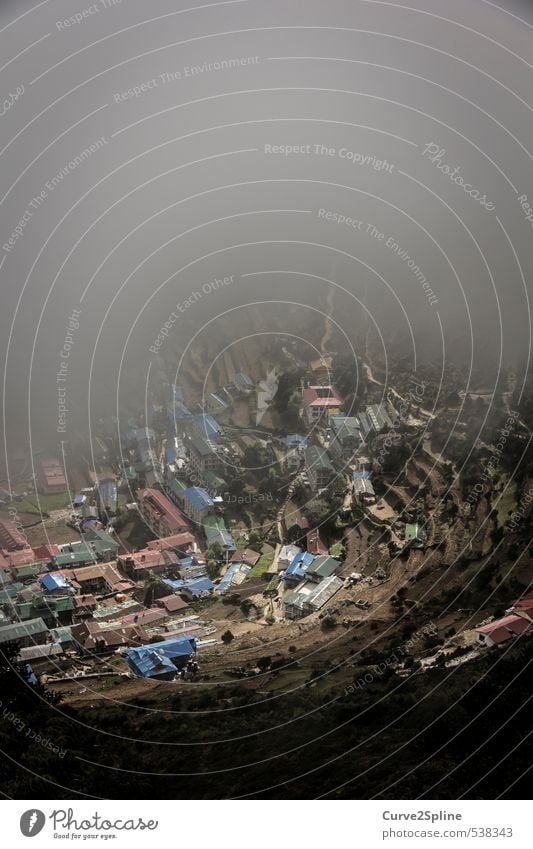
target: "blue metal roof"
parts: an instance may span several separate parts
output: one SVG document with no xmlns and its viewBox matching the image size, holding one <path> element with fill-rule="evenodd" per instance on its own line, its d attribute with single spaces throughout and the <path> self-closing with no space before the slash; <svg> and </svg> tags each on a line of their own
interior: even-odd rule
<svg viewBox="0 0 533 849">
<path fill-rule="evenodd" d="M 196 639 L 194 636 L 185 634 L 170 640 L 164 640 L 156 643 L 150 644 L 149 648 L 154 649 L 163 656 L 171 659 L 177 657 L 186 656 L 196 651 Z"/>
<path fill-rule="evenodd" d="M 196 638 L 190 635 L 183 635 L 174 639 L 143 645 L 126 651 L 127 662 L 134 673 L 143 677 L 155 677 L 170 676 L 176 674 L 176 667 L 172 660 L 186 658 L 196 651 Z"/>
<path fill-rule="evenodd" d="M 175 463 L 177 458 L 176 449 L 172 446 L 168 446 L 170 447 L 167 447 L 165 452 L 166 458 L 167 463 Z"/>
<path fill-rule="evenodd" d="M 241 564 L 239 563 L 235 563 L 230 566 L 227 570 L 224 576 L 220 582 L 217 588 L 217 593 L 224 593 L 228 589 L 232 582 L 233 577 L 240 568 Z"/>
<path fill-rule="evenodd" d="M 46 591 L 50 592 L 61 589 L 67 590 L 70 592 L 74 592 L 74 590 L 69 583 L 65 576 L 57 573 L 52 573 L 43 576 L 40 580 L 41 585 Z"/>
<path fill-rule="evenodd" d="M 143 677 L 149 677 L 174 676 L 176 673 L 176 668 L 170 659 L 160 654 L 154 648 L 142 647 L 129 650 L 126 655 L 128 663 L 134 674 Z"/>
<path fill-rule="evenodd" d="M 287 446 L 302 445 L 304 448 L 307 444 L 307 437 L 299 434 L 291 434 L 286 437 L 286 442 Z"/>
<path fill-rule="evenodd" d="M 206 578 L 199 578 L 189 582 L 185 582 L 183 589 L 189 591 L 193 596 L 197 596 L 204 592 L 208 592 L 213 589 L 213 583 L 209 578 L 205 577 Z"/>
<path fill-rule="evenodd" d="M 213 583 L 209 578 L 205 577 L 192 580 L 180 580 L 162 579 L 165 584 L 175 590 L 185 590 L 191 593 L 194 597 L 198 596 L 203 592 L 208 592 L 213 589 Z"/>
<path fill-rule="evenodd" d="M 214 418 L 210 414 L 204 413 L 192 415 L 193 420 L 201 434 L 208 439 L 217 438 L 221 433 L 220 427 Z"/>
<path fill-rule="evenodd" d="M 284 578 L 289 577 L 293 579 L 299 578 L 303 579 L 305 576 L 305 570 L 312 564 L 315 559 L 313 555 L 307 552 L 303 552 L 301 551 L 294 557 L 289 566 L 285 571 Z"/>
<path fill-rule="evenodd" d="M 192 486 L 184 491 L 184 496 L 195 509 L 201 510 L 207 507 L 212 507 L 214 504 L 213 500 L 207 491 L 197 486 Z"/>
<path fill-rule="evenodd" d="M 369 480 L 371 477 L 371 472 L 370 472 L 366 470 L 355 470 L 353 473 L 353 479 L 356 480 Z"/>
<path fill-rule="evenodd" d="M 180 419 L 184 418 L 188 419 L 192 418 L 192 414 L 184 404 L 180 401 L 176 401 L 174 408 L 174 415 L 176 419 Z"/>
</svg>

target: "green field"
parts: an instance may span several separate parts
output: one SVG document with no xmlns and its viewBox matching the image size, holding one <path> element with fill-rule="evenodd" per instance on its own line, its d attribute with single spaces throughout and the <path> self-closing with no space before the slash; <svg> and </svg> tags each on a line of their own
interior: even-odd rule
<svg viewBox="0 0 533 849">
<path fill-rule="evenodd" d="M 18 513 L 32 513 L 38 515 L 56 510 L 67 508 L 71 505 L 68 493 L 43 494 L 38 494 L 38 501 L 36 495 L 29 496 L 22 500 L 13 502 L 10 506 L 16 509 Z"/>
<path fill-rule="evenodd" d="M 251 570 L 248 574 L 248 578 L 252 577 L 253 578 L 262 576 L 269 568 L 273 561 L 274 556 L 274 552 L 272 551 L 263 555 L 255 566 Z"/>
</svg>

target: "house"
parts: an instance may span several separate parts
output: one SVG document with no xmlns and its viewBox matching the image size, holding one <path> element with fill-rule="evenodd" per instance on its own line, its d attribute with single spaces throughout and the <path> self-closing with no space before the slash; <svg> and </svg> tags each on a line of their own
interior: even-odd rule
<svg viewBox="0 0 533 849">
<path fill-rule="evenodd" d="M 62 655 L 64 650 L 62 646 L 56 642 L 49 642 L 42 644 L 35 644 L 21 648 L 19 653 L 18 660 L 25 662 L 39 660 L 45 660 Z"/>
<path fill-rule="evenodd" d="M 77 595 L 73 598 L 74 608 L 77 615 L 80 616 L 91 614 L 96 610 L 98 602 L 95 596 L 90 594 L 86 594 L 84 595 Z"/>
<path fill-rule="evenodd" d="M 206 471 L 204 474 L 204 482 L 208 490 L 212 497 L 220 495 L 223 491 L 227 490 L 227 482 L 222 477 L 211 471 Z"/>
<path fill-rule="evenodd" d="M 97 562 L 97 556 L 95 550 L 85 542 L 75 542 L 61 546 L 61 553 L 57 555 L 52 556 L 51 561 L 52 569 L 57 570 L 63 569 L 70 566 L 75 567 L 79 567 Z"/>
<path fill-rule="evenodd" d="M 143 428 L 131 429 L 126 434 L 126 440 L 134 445 L 144 441 L 154 443 L 156 440 L 156 435 L 154 430 L 148 427 L 141 427 Z"/>
<path fill-rule="evenodd" d="M 47 626 L 53 627 L 59 624 L 69 624 L 72 620 L 72 614 L 74 607 L 72 595 L 64 595 L 60 596 L 51 596 L 47 595 L 35 596 L 28 600 L 16 602 L 14 606 L 15 615 L 20 622 L 41 618 Z"/>
<path fill-rule="evenodd" d="M 211 414 L 201 413 L 192 416 L 192 420 L 195 425 L 198 432 L 201 436 L 208 440 L 218 441 L 222 435 L 222 430 Z"/>
<path fill-rule="evenodd" d="M 212 546 L 217 541 L 226 552 L 230 553 L 236 551 L 236 545 L 231 535 L 228 531 L 221 517 L 213 515 L 208 515 L 204 520 L 202 524 L 203 532 L 206 538 L 208 546 Z"/>
<path fill-rule="evenodd" d="M 173 589 L 179 590 L 180 594 L 184 595 L 187 600 L 192 601 L 196 599 L 202 598 L 210 595 L 214 587 L 212 581 L 207 577 L 203 577 L 192 580 L 170 581 L 164 578 L 164 582 Z"/>
<path fill-rule="evenodd" d="M 39 582 L 42 587 L 44 592 L 48 594 L 61 595 L 69 593 L 75 593 L 75 590 L 69 582 L 67 577 L 61 573 L 49 573 L 40 577 Z"/>
<path fill-rule="evenodd" d="M 126 652 L 127 662 L 135 676 L 142 677 L 153 677 L 165 680 L 173 680 L 177 672 L 196 654 L 197 644 L 195 637 L 188 635 L 184 635 L 177 638 L 140 646 Z"/>
<path fill-rule="evenodd" d="M 0 520 L 0 548 L 10 551 L 19 550 L 28 546 L 28 543 L 24 535 L 11 520 Z"/>
<path fill-rule="evenodd" d="M 137 497 L 140 511 L 150 527 L 161 537 L 183 532 L 189 531 L 189 524 L 186 518 L 180 511 L 161 491 L 154 489 L 146 489 L 137 491 Z"/>
<path fill-rule="evenodd" d="M 238 372 L 235 376 L 234 381 L 234 385 L 238 392 L 245 394 L 250 394 L 254 389 L 254 383 L 248 374 L 242 372 Z"/>
<path fill-rule="evenodd" d="M 333 365 L 333 357 L 329 354 L 324 354 L 309 363 L 309 367 L 313 375 L 314 382 L 322 384 L 323 383 L 330 383 Z"/>
<path fill-rule="evenodd" d="M 342 399 L 335 389 L 330 385 L 316 385 L 307 387 L 303 392 L 303 407 L 304 415 L 308 424 L 311 425 L 317 422 L 322 418 L 339 413 L 342 403 Z"/>
<path fill-rule="evenodd" d="M 306 543 L 307 551 L 315 556 L 320 555 L 328 554 L 328 549 L 321 538 L 318 528 L 307 532 L 306 539 Z"/>
<path fill-rule="evenodd" d="M 245 548 L 235 551 L 231 558 L 231 562 L 244 564 L 251 567 L 255 566 L 259 561 L 261 557 L 261 554 L 253 550 Z"/>
<path fill-rule="evenodd" d="M 191 468 L 197 477 L 204 481 L 205 472 L 218 472 L 221 466 L 221 459 L 217 451 L 216 446 L 212 441 L 205 439 L 202 435 L 189 436 L 186 443 L 186 447 Z"/>
<path fill-rule="evenodd" d="M 10 642 L 17 642 L 21 648 L 37 644 L 39 645 L 50 641 L 49 630 L 42 618 L 35 618 L 21 623 L 16 623 L 0 627 L 0 646 Z"/>
<path fill-rule="evenodd" d="M 117 486 L 115 478 L 109 476 L 98 480 L 96 487 L 96 503 L 100 519 L 105 523 L 112 517 L 116 515 L 117 509 Z"/>
<path fill-rule="evenodd" d="M 106 562 L 115 559 L 120 545 L 117 539 L 103 529 L 95 528 L 88 528 L 82 536 L 82 540 L 95 550 L 99 561 Z"/>
<path fill-rule="evenodd" d="M 516 636 L 531 632 L 533 629 L 533 618 L 522 609 L 515 609 L 515 612 L 481 627 L 475 629 L 478 635 L 478 641 L 487 647 L 491 647 L 506 642 Z M 531 614 L 533 612 L 530 607 Z"/>
<path fill-rule="evenodd" d="M 169 549 L 175 551 L 181 555 L 185 555 L 195 551 L 197 548 L 194 536 L 190 532 L 186 531 L 181 533 L 172 535 L 154 540 L 149 541 L 146 546 L 149 549 L 165 550 Z"/>
<path fill-rule="evenodd" d="M 301 553 L 301 547 L 294 545 L 284 545 L 280 550 L 277 562 L 277 568 L 278 572 L 285 571 L 297 555 Z"/>
<path fill-rule="evenodd" d="M 73 639 L 77 648 L 81 653 L 93 655 L 113 652 L 125 645 L 134 646 L 146 642 L 148 638 L 145 630 L 139 626 L 133 626 L 123 627 L 119 625 L 115 626 L 102 626 L 97 622 L 89 620 L 72 626 L 71 630 Z"/>
<path fill-rule="evenodd" d="M 169 615 L 171 615 L 185 611 L 190 606 L 179 595 L 171 594 L 170 595 L 162 597 L 156 600 L 155 604 L 159 607 L 163 608 Z"/>
<path fill-rule="evenodd" d="M 173 681 L 176 677 L 177 669 L 169 658 L 160 654 L 150 646 L 143 646 L 138 648 L 129 649 L 126 654 L 128 664 L 132 672 L 136 677 L 167 681 Z"/>
<path fill-rule="evenodd" d="M 235 562 L 230 564 L 223 577 L 217 587 L 215 591 L 220 594 L 224 594 L 231 586 L 231 585 L 241 583 L 247 572 L 249 572 L 251 567 L 245 566 L 240 562 Z"/>
<path fill-rule="evenodd" d="M 329 445 L 329 449 L 333 455 L 343 460 L 348 461 L 364 446 L 364 442 L 359 421 L 355 416 L 347 416 L 337 415 L 330 418 L 330 426 L 332 430 L 332 438 Z"/>
<path fill-rule="evenodd" d="M 408 523 L 405 527 L 405 548 L 424 548 L 427 541 L 427 533 L 424 526 L 418 523 Z"/>
<path fill-rule="evenodd" d="M 303 464 L 305 457 L 305 449 L 307 446 L 307 437 L 297 434 L 293 434 L 286 437 L 286 447 L 285 462 L 288 470 L 294 470 L 300 468 Z"/>
<path fill-rule="evenodd" d="M 297 619 L 319 610 L 328 601 L 332 598 L 334 594 L 343 587 L 343 580 L 333 575 L 323 579 L 318 583 L 311 581 L 307 581 L 295 590 L 285 594 L 282 601 L 284 613 L 285 617 L 289 619 Z"/>
<path fill-rule="evenodd" d="M 388 413 L 386 403 L 381 403 L 368 406 L 366 409 L 366 414 L 371 423 L 374 430 L 379 433 L 393 426 L 393 423 Z"/>
<path fill-rule="evenodd" d="M 62 493 L 68 491 L 67 483 L 64 471 L 60 461 L 56 458 L 42 458 L 39 462 L 37 479 L 39 491 L 44 494 Z"/>
<path fill-rule="evenodd" d="M 43 544 L 38 546 L 34 546 L 33 550 L 35 561 L 41 561 L 47 563 L 51 562 L 52 557 L 62 552 L 58 545 L 51 543 Z"/>
<path fill-rule="evenodd" d="M 184 507 L 185 493 L 188 488 L 187 482 L 179 478 L 173 477 L 164 483 L 164 489 L 169 498 L 170 498 L 179 509 L 183 510 Z"/>
<path fill-rule="evenodd" d="M 300 551 L 293 559 L 288 567 L 282 576 L 285 587 L 293 586 L 305 579 L 307 568 L 313 563 L 314 557 L 309 553 Z"/>
<path fill-rule="evenodd" d="M 305 468 L 311 489 L 316 492 L 327 487 L 334 476 L 335 472 L 326 450 L 314 445 L 310 445 L 306 448 L 305 455 Z"/>
<path fill-rule="evenodd" d="M 305 578 L 316 583 L 320 582 L 325 578 L 329 578 L 337 572 L 341 566 L 340 561 L 326 554 L 322 554 L 315 557 L 313 561 L 305 570 Z"/>
<path fill-rule="evenodd" d="M 203 489 L 197 486 L 193 486 L 186 489 L 183 494 L 184 507 L 184 511 L 189 518 L 197 525 L 201 524 L 204 519 L 214 509 L 214 502 L 210 495 Z"/>
<path fill-rule="evenodd" d="M 178 575 L 186 582 L 195 579 L 205 577 L 207 574 L 207 566 L 204 560 L 193 556 L 180 559 L 178 570 Z"/>
<path fill-rule="evenodd" d="M 41 574 L 47 570 L 47 563 L 43 562 L 35 562 L 35 563 L 24 565 L 11 567 L 11 575 L 15 581 L 27 581 L 28 579 L 35 578 L 39 574 Z"/>
<path fill-rule="evenodd" d="M 368 472 L 357 470 L 353 474 L 353 496 L 355 501 L 359 504 L 370 505 L 375 504 L 376 500 L 375 492 Z"/>
<path fill-rule="evenodd" d="M 155 574 L 159 575 L 165 573 L 168 568 L 175 567 L 179 564 L 179 559 L 176 553 L 171 549 L 152 549 L 146 548 L 136 552 L 132 552 L 118 556 L 118 563 L 124 571 L 133 581 L 146 580 L 151 574 Z"/>
<path fill-rule="evenodd" d="M 365 443 L 368 437 L 373 431 L 373 426 L 367 414 L 363 412 L 359 412 L 356 418 L 358 422 L 359 428 L 363 441 Z"/>
<path fill-rule="evenodd" d="M 130 582 L 124 580 L 115 564 L 98 564 L 70 570 L 66 573 L 72 585 L 82 594 L 93 594 L 100 595 L 123 591 L 134 587 Z"/>
</svg>

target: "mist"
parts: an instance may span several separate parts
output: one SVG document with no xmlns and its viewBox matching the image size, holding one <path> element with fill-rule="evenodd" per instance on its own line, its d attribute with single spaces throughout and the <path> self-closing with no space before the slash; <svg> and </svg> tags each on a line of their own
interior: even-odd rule
<svg viewBox="0 0 533 849">
<path fill-rule="evenodd" d="M 495 387 L 504 368 L 514 368 L 522 380 L 529 356 L 533 208 L 530 65 L 532 16 L 530 4 L 426 0 L 411 9 L 392 2 L 236 0 L 176 8 L 170 1 L 102 0 L 86 2 L 3 3 L 0 12 L 2 39 L 2 308 L 0 318 L 4 383 L 4 462 L 90 434 L 101 418 L 127 418 L 142 411 L 163 383 L 190 383 L 195 357 L 203 356 L 198 382 L 214 380 L 228 345 L 250 359 L 292 340 L 311 358 L 321 350 L 328 315 L 332 322 L 331 346 L 385 362 L 405 355 L 415 371 L 420 362 L 453 362 Z M 66 409 L 58 419 L 58 386 Z"/>
</svg>

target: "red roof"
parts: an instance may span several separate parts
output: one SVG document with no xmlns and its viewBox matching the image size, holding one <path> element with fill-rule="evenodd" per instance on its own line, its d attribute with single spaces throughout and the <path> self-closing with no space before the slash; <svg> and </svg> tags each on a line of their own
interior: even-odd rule
<svg viewBox="0 0 533 849">
<path fill-rule="evenodd" d="M 157 606 L 164 607 L 167 612 L 170 613 L 185 609 L 189 606 L 186 602 L 177 595 L 171 593 L 171 595 L 160 598 L 156 601 Z"/>
<path fill-rule="evenodd" d="M 184 548 L 195 543 L 195 537 L 189 532 L 183 532 L 154 540 L 149 541 L 147 544 L 147 548 L 161 550 L 175 548 Z"/>
<path fill-rule="evenodd" d="M 521 598 L 517 603 L 515 607 L 519 609 L 526 610 L 531 610 L 533 607 L 533 592 L 530 592 Z"/>
<path fill-rule="evenodd" d="M 27 543 L 25 536 L 16 526 L 12 521 L 6 520 L 0 520 L 0 543 L 5 549 L 10 550 L 17 549 L 25 546 Z"/>
<path fill-rule="evenodd" d="M 318 530 L 314 529 L 309 531 L 306 536 L 307 546 L 307 551 L 314 555 L 328 554 L 328 550 L 321 538 Z"/>
<path fill-rule="evenodd" d="M 489 636 L 492 641 L 496 643 L 500 643 L 509 639 L 513 636 L 522 634 L 529 630 L 533 629 L 533 623 L 521 615 L 512 614 L 475 629 L 477 632 Z"/>
<path fill-rule="evenodd" d="M 73 600 L 75 608 L 84 607 L 97 607 L 97 601 L 95 596 L 90 594 L 86 594 L 84 595 L 74 596 Z"/>
<path fill-rule="evenodd" d="M 46 486 L 52 486 L 56 487 L 60 486 L 66 489 L 67 484 L 63 468 L 58 459 L 52 458 L 43 458 L 40 462 L 41 477 Z"/>
<path fill-rule="evenodd" d="M 144 549 L 139 551 L 121 555 L 117 558 L 119 563 L 123 568 L 148 569 L 160 566 L 166 565 L 167 561 L 160 550 Z M 133 563 L 128 563 L 128 561 L 133 561 Z"/>
<path fill-rule="evenodd" d="M 33 550 L 29 547 L 21 550 L 6 552 L 4 554 L 10 567 L 17 567 L 32 564 L 36 562 Z"/>
<path fill-rule="evenodd" d="M 149 488 L 138 491 L 137 495 L 141 502 L 147 501 L 157 508 L 157 510 L 167 518 L 171 527 L 188 527 L 189 523 L 182 512 L 159 490 Z"/>
<path fill-rule="evenodd" d="M 308 406 L 319 407 L 335 407 L 342 404 L 342 399 L 333 387 L 329 386 L 311 386 L 304 389 L 303 396 L 304 401 Z"/>
<path fill-rule="evenodd" d="M 58 555 L 62 552 L 58 545 L 49 543 L 50 544 L 43 544 L 32 548 L 35 556 L 35 562 L 50 560 L 52 556 Z"/>
<path fill-rule="evenodd" d="M 260 559 L 262 555 L 251 549 L 242 549 L 236 551 L 233 555 L 231 559 L 232 562 L 242 562 L 252 567 L 256 565 Z"/>
</svg>

